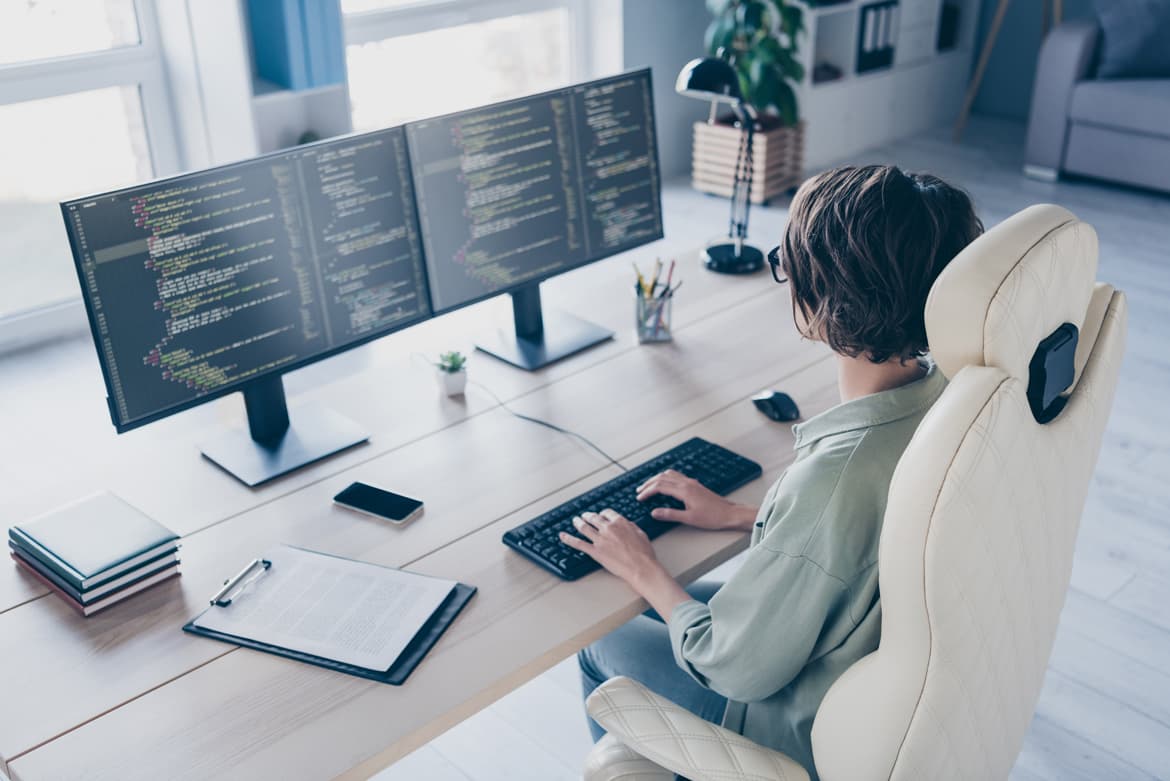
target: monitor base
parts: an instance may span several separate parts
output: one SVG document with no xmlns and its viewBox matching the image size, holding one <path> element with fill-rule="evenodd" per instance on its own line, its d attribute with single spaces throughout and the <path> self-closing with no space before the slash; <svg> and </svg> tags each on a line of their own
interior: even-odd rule
<svg viewBox="0 0 1170 781">
<path fill-rule="evenodd" d="M 327 408 L 317 405 L 308 405 L 295 410 L 293 423 L 280 438 L 271 443 L 262 443 L 253 439 L 248 430 L 236 429 L 228 431 L 201 446 L 203 456 L 248 486 L 256 486 L 368 440 L 370 436 L 351 420 Z"/>
<path fill-rule="evenodd" d="M 517 337 L 515 328 L 502 328 L 480 340 L 476 345 L 477 349 L 515 366 L 531 372 L 612 338 L 615 333 L 599 325 L 564 312 L 548 311 L 543 313 L 543 328 L 539 337 Z"/>
</svg>

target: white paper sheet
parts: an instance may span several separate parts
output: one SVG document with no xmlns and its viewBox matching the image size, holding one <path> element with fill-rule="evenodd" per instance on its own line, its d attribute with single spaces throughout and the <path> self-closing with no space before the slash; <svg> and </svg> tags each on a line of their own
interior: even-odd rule
<svg viewBox="0 0 1170 781">
<path fill-rule="evenodd" d="M 388 670 L 422 626 L 456 586 L 455 582 L 312 552 L 281 545 L 263 556 L 273 564 L 226 607 L 211 607 L 195 621 L 196 626 L 379 671 Z"/>
</svg>

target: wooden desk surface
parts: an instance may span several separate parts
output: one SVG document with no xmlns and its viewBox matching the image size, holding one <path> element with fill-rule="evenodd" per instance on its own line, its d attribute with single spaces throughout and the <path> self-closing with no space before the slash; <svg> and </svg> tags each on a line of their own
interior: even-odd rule
<svg viewBox="0 0 1170 781">
<path fill-rule="evenodd" d="M 577 440 L 516 419 L 473 385 L 463 401 L 441 398 L 429 369 L 411 355 L 466 342 L 507 314 L 507 301 L 493 301 L 420 326 L 300 372 L 289 380 L 292 405 L 318 399 L 354 417 L 373 433 L 370 443 L 256 490 L 245 488 L 198 456 L 197 443 L 212 425 L 242 422 L 239 399 L 221 400 L 117 439 L 99 428 L 105 411 L 62 388 L 61 403 L 74 405 L 88 445 L 64 453 L 30 436 L 30 454 L 14 467 L 14 491 L 0 503 L 5 518 L 19 518 L 98 487 L 110 488 L 183 534 L 183 577 L 84 620 L 12 567 L 0 567 L 0 767 L 16 781 L 80 778 L 187 778 L 365 778 L 643 610 L 645 605 L 624 584 L 602 572 L 565 584 L 501 545 L 503 531 L 619 473 Z M 546 307 L 560 304 L 616 330 L 616 340 L 536 373 L 523 373 L 476 354 L 470 372 L 518 410 L 575 429 L 630 466 L 696 434 L 761 461 L 766 476 L 738 491 L 736 499 L 757 501 L 792 456 L 790 427 L 769 422 L 743 400 L 761 387 L 780 386 L 796 397 L 807 417 L 836 403 L 834 370 L 825 348 L 801 340 L 791 326 L 787 293 L 763 274 L 745 279 L 713 275 L 684 260 L 680 273 L 688 280 L 675 306 L 675 342 L 641 347 L 632 337 L 629 257 L 621 257 L 574 272 L 546 284 Z M 403 687 L 385 686 L 181 633 L 225 575 L 275 541 L 470 582 L 481 591 Z M 426 516 L 402 530 L 334 507 L 329 497 L 358 478 L 426 499 Z M 662 561 L 683 580 L 693 579 L 743 548 L 744 535 L 677 529 L 654 542 Z M 18 383 L 0 390 L 0 404 L 28 389 Z"/>
</svg>

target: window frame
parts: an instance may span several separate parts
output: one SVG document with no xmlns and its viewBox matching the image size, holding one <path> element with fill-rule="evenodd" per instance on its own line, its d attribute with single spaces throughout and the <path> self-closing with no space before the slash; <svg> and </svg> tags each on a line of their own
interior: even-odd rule
<svg viewBox="0 0 1170 781">
<path fill-rule="evenodd" d="M 183 162 L 177 134 L 154 0 L 134 0 L 140 42 L 103 50 L 0 65 L 0 105 L 50 98 L 111 87 L 137 87 L 153 174 L 158 177 L 179 173 Z M 89 330 L 80 295 L 43 303 L 24 310 L 0 314 L 0 354 L 51 339 L 69 336 Z"/>
</svg>

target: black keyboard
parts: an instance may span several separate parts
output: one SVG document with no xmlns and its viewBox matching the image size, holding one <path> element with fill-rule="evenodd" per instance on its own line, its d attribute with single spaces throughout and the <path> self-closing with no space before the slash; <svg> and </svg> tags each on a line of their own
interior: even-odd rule
<svg viewBox="0 0 1170 781">
<path fill-rule="evenodd" d="M 726 495 L 763 474 L 760 465 L 729 450 L 697 437 L 691 439 L 607 482 L 505 533 L 502 542 L 563 579 L 574 580 L 598 568 L 598 564 L 588 555 L 564 545 L 557 537 L 561 531 L 574 532 L 571 518 L 584 512 L 597 512 L 610 507 L 643 529 L 651 539 L 677 524 L 653 519 L 649 513 L 656 507 L 683 508 L 682 502 L 658 494 L 643 502 L 636 501 L 636 488 L 651 477 L 667 469 L 673 469 L 695 479 L 717 494 Z"/>
</svg>

